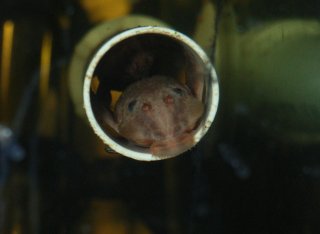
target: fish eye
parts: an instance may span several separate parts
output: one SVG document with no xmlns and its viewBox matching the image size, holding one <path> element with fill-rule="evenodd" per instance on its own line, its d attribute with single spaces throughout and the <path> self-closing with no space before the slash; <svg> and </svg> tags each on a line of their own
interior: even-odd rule
<svg viewBox="0 0 320 234">
<path fill-rule="evenodd" d="M 182 96 L 184 92 L 184 90 L 182 88 L 176 87 L 172 89 L 174 90 L 173 91 L 180 96 Z"/>
<path fill-rule="evenodd" d="M 128 108 L 129 112 L 132 112 L 133 111 L 135 106 L 137 102 L 137 100 L 133 100 L 128 103 Z"/>
</svg>

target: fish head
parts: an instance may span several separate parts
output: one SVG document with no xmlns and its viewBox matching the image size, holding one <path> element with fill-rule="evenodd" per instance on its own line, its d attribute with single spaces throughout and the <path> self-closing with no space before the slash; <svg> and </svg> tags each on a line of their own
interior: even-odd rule
<svg viewBox="0 0 320 234">
<path fill-rule="evenodd" d="M 143 79 L 129 86 L 123 93 L 116 104 L 115 113 L 119 134 L 130 141 L 139 146 L 155 148 L 157 152 L 160 151 L 156 146 L 160 146 L 167 149 L 171 147 L 178 147 L 180 142 L 189 142 L 191 148 L 192 146 L 193 133 L 204 111 L 204 104 L 194 96 L 188 87 L 172 78 L 163 76 L 154 76 L 154 77 Z"/>
</svg>

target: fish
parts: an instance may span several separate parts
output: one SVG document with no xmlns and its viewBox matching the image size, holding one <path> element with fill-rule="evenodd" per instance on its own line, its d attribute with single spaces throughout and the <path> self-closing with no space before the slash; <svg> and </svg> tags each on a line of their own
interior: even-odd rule
<svg viewBox="0 0 320 234">
<path fill-rule="evenodd" d="M 158 157 L 172 157 L 182 153 L 190 149 L 194 144 L 194 138 L 195 130 L 204 112 L 204 105 L 191 91 L 188 86 L 171 77 L 157 75 L 134 82 L 127 87 L 119 98 L 115 105 L 113 128 L 118 134 L 133 144 L 141 147 L 148 148 L 151 154 Z"/>
</svg>

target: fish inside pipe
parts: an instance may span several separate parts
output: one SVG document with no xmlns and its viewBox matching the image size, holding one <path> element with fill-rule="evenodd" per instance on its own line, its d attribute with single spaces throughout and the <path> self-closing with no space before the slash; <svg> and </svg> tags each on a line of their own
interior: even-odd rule
<svg viewBox="0 0 320 234">
<path fill-rule="evenodd" d="M 202 102 L 195 97 L 187 86 L 178 82 L 173 78 L 162 76 L 155 76 L 135 82 L 126 88 L 116 103 L 114 115 L 112 121 L 107 120 L 110 126 L 120 135 L 136 145 L 142 147 L 149 148 L 151 154 L 158 157 L 173 157 L 191 148 L 194 144 L 194 137 L 195 129 L 204 111 L 204 106 Z"/>
</svg>

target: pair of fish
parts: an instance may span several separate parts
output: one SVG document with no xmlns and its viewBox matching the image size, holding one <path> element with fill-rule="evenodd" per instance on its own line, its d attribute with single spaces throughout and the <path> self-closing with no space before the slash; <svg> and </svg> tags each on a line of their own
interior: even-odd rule
<svg viewBox="0 0 320 234">
<path fill-rule="evenodd" d="M 162 76 L 155 76 L 135 82 L 126 88 L 116 103 L 114 114 L 112 120 L 108 119 L 107 121 L 114 129 L 117 133 L 134 144 L 142 147 L 149 148 L 151 154 L 160 157 L 164 157 L 175 156 L 191 148 L 194 144 L 194 131 L 204 111 L 204 106 L 202 102 L 195 97 L 187 86 L 170 77 Z"/>
</svg>

